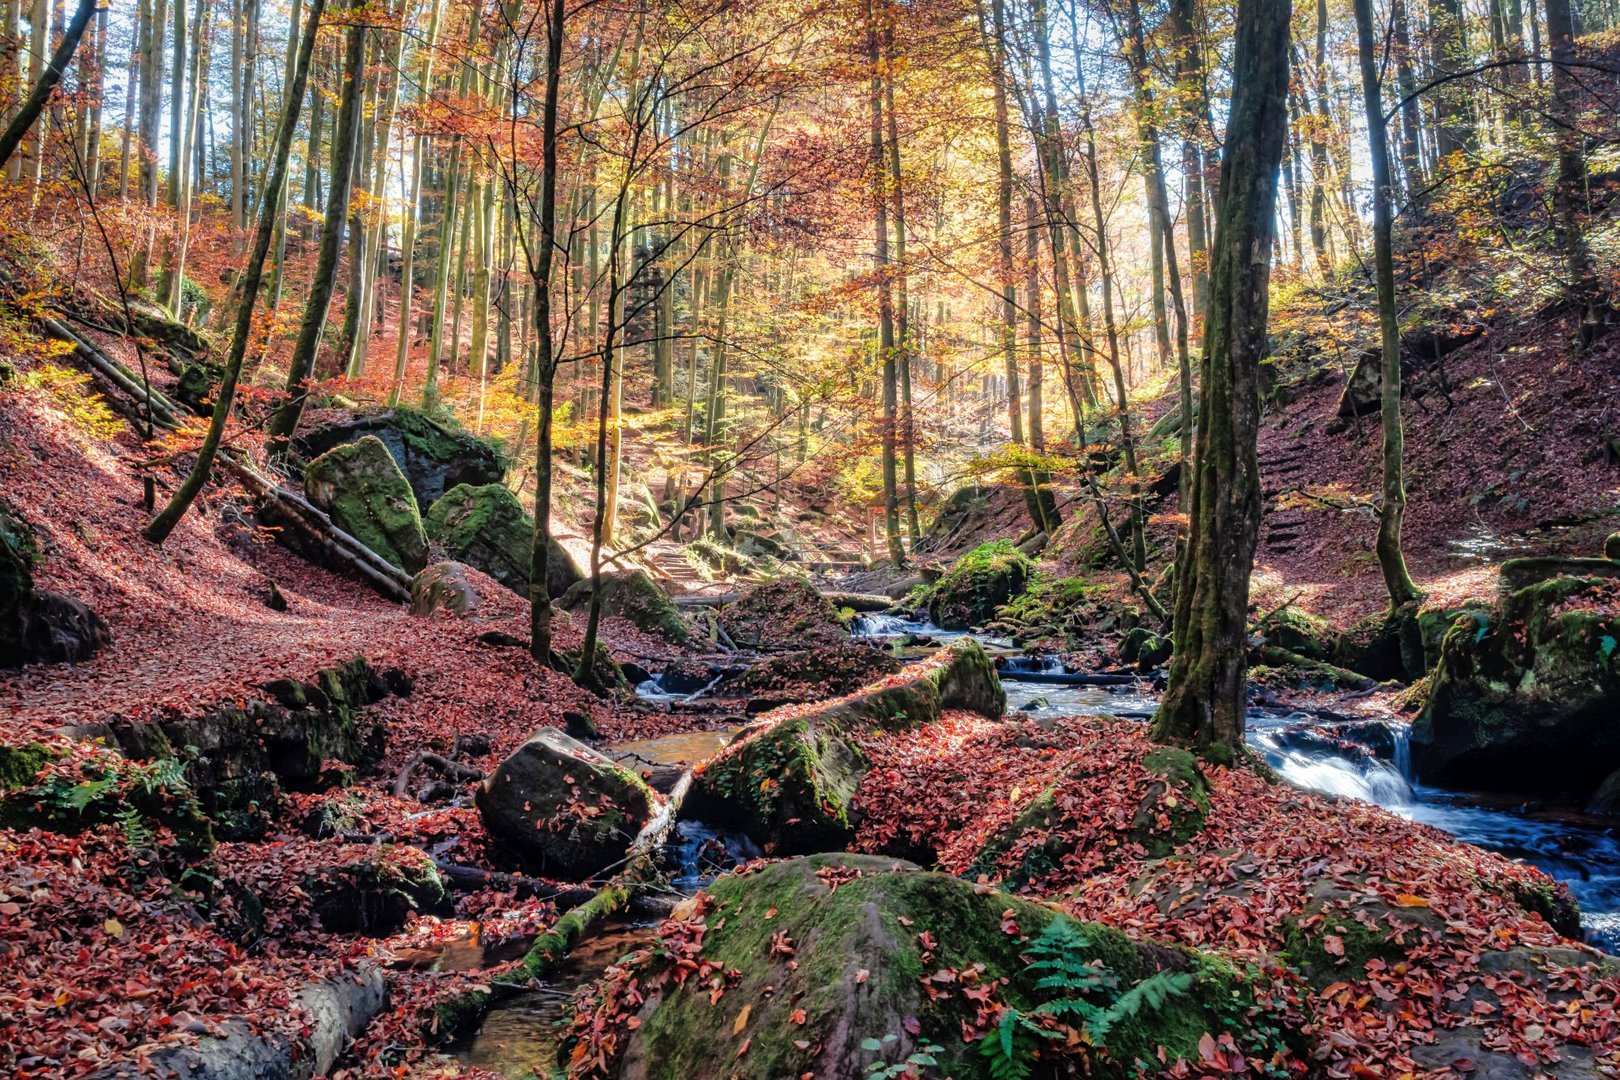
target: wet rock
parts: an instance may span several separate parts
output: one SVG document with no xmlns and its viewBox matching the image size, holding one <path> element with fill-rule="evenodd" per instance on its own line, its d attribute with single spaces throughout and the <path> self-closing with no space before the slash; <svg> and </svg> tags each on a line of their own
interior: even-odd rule
<svg viewBox="0 0 1620 1080">
<path fill-rule="evenodd" d="M 1603 816 L 1620 817 L 1620 770 L 1616 770 L 1607 777 L 1588 800 L 1586 808 L 1588 813 Z"/>
<path fill-rule="evenodd" d="M 335 933 L 358 933 L 373 937 L 385 937 L 400 929 L 411 914 L 436 911 L 443 907 L 447 894 L 432 859 L 423 850 L 406 845 L 380 844 L 345 848 L 349 858 L 305 875 L 303 887 L 324 930 Z"/>
<path fill-rule="evenodd" d="M 414 575 L 427 565 L 427 538 L 413 492 L 382 441 L 368 435 L 356 442 L 340 446 L 311 461 L 305 471 L 305 490 L 310 502 L 331 516 L 333 523 L 388 561 Z"/>
<path fill-rule="evenodd" d="M 623 857 L 634 837 L 651 815 L 654 797 L 638 776 L 555 728 L 542 728 L 501 764 L 479 789 L 476 801 L 487 831 L 547 875 L 581 880 L 598 874 Z"/>
<path fill-rule="evenodd" d="M 33 663 L 71 663 L 89 659 L 112 639 L 106 623 L 80 601 L 57 592 L 36 589 L 31 570 L 38 553 L 31 531 L 23 520 L 0 503 L 0 667 L 13 667 Z"/>
<path fill-rule="evenodd" d="M 459 562 L 446 561 L 429 566 L 414 577 L 412 584 L 412 598 L 410 614 L 420 616 L 429 616 L 441 610 L 446 610 L 459 617 L 469 615 L 477 609 L 482 599 L 470 576 L 470 568 Z"/>
<path fill-rule="evenodd" d="M 1005 709 L 1005 696 L 990 660 L 976 642 L 960 642 L 931 659 L 854 694 L 774 720 L 768 713 L 757 728 L 743 733 L 699 773 L 692 797 L 692 814 L 702 819 L 739 828 L 777 855 L 843 848 L 853 833 L 853 800 L 866 769 L 866 760 L 851 736 L 876 729 L 903 730 L 933 721 L 946 709 L 965 709 L 998 719 Z"/>
<path fill-rule="evenodd" d="M 534 527 L 533 520 L 510 490 L 498 483 L 474 487 L 463 485 L 453 488 L 432 506 L 425 520 L 427 535 L 457 561 L 466 562 L 517 593 L 527 596 Z M 553 536 L 548 549 L 548 595 L 555 600 L 585 576 L 569 551 Z"/>
<path fill-rule="evenodd" d="M 644 569 L 603 574 L 600 578 L 601 608 L 603 615 L 623 617 L 645 632 L 657 635 L 676 645 L 686 644 L 691 639 L 691 631 L 673 601 Z M 590 580 L 581 580 L 564 592 L 559 601 L 559 606 L 570 612 L 588 612 L 592 596 Z"/>
<path fill-rule="evenodd" d="M 477 486 L 499 482 L 504 474 L 504 461 L 494 443 L 436 422 L 421 413 L 407 409 L 390 409 L 309 427 L 295 439 L 295 449 L 306 458 L 315 458 L 337 447 L 371 436 L 383 443 L 407 479 L 419 506 L 428 508 L 449 490 L 459 485 Z"/>
<path fill-rule="evenodd" d="M 1422 677 L 1427 671 L 1422 634 L 1418 618 L 1419 606 L 1413 602 L 1390 612 L 1376 613 L 1357 621 L 1331 645 L 1328 657 L 1308 657 L 1324 661 L 1379 682 L 1394 680 L 1411 681 Z"/>
<path fill-rule="evenodd" d="M 961 557 L 935 585 L 929 603 L 929 613 L 934 623 L 945 629 L 961 630 L 984 624 L 994 618 L 997 609 L 1024 592 L 1033 574 L 1034 563 L 1009 541 L 999 540 L 982 545 Z"/>
<path fill-rule="evenodd" d="M 989 1076 L 990 1062 L 977 1039 L 963 1039 L 963 990 L 992 990 L 996 1001 L 1027 1012 L 1071 992 L 1038 986 L 1046 970 L 1030 966 L 1034 956 L 1065 955 L 1076 965 L 1092 963 L 1113 997 L 1160 973 L 1175 973 L 1180 990 L 1130 1024 L 1121 1024 L 1068 1060 L 1077 1076 L 1121 1077 L 1159 1070 L 1178 1059 L 1198 1060 L 1198 1042 L 1205 1034 L 1230 1032 L 1243 1046 L 1242 1011 L 1229 1008 L 1238 981 L 1231 969 L 1188 950 L 1129 939 L 1116 929 L 1071 921 L 1051 908 L 888 858 L 837 854 L 781 861 L 748 875 L 721 877 L 683 917 L 704 922 L 700 958 L 731 974 L 717 1007 L 704 981 L 661 978 L 675 950 L 650 949 L 631 960 L 648 997 L 623 1035 L 623 1054 L 611 1074 L 624 1079 L 715 1076 L 714 1063 L 725 1062 L 724 1074 L 743 1080 L 805 1075 L 848 1077 L 872 1075 L 874 1063 L 900 1063 L 926 1046 L 939 1076 Z M 927 978 L 936 971 L 965 972 L 947 985 Z"/>
<path fill-rule="evenodd" d="M 787 574 L 747 590 L 735 601 L 725 606 L 720 613 L 720 622 L 738 647 L 772 650 L 801 649 L 815 645 L 840 643 L 849 640 L 849 631 L 842 623 L 835 608 L 807 579 Z"/>
<path fill-rule="evenodd" d="M 1413 759 L 1424 781 L 1473 788 L 1530 792 L 1590 794 L 1620 763 L 1620 727 L 1612 721 L 1620 707 L 1620 662 L 1615 655 L 1620 637 L 1620 617 L 1613 616 L 1615 586 L 1605 579 L 1561 577 L 1535 584 L 1504 597 L 1494 611 L 1465 613 L 1446 633 L 1429 700 L 1412 729 Z"/>
</svg>

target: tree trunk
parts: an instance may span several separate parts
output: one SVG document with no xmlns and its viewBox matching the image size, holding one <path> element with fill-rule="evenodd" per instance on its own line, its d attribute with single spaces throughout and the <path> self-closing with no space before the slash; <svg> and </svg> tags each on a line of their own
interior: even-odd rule
<svg viewBox="0 0 1620 1080">
<path fill-rule="evenodd" d="M 96 7 L 94 0 L 80 0 L 74 15 L 48 64 L 43 70 L 28 98 L 22 105 L 0 138 L 0 166 L 9 160 L 43 108 L 61 77 L 73 54 Z"/>
<path fill-rule="evenodd" d="M 253 248 L 244 273 L 243 299 L 238 308 L 230 349 L 208 430 L 191 472 L 162 511 L 148 525 L 143 535 L 151 542 L 162 543 L 178 523 L 208 479 L 230 415 L 251 332 L 253 311 L 275 224 L 279 190 L 285 184 L 291 145 L 306 85 L 313 47 L 325 0 L 310 0 L 309 12 L 282 120 L 273 146 L 270 171 Z"/>
<path fill-rule="evenodd" d="M 315 274 L 289 366 L 286 390 L 288 397 L 276 410 L 266 427 L 273 447 L 282 450 L 296 429 L 307 399 L 308 389 L 336 281 L 338 257 L 350 193 L 351 171 L 360 118 L 365 36 L 365 26 L 356 22 L 347 29 L 343 71 L 344 85 L 335 132 L 330 189 Z"/>
<path fill-rule="evenodd" d="M 1154 738 L 1192 746 L 1216 761 L 1230 761 L 1242 750 L 1244 730 L 1248 592 L 1261 509 L 1256 441 L 1259 422 L 1259 363 L 1266 350 L 1268 291 L 1278 169 L 1283 149 L 1288 79 L 1290 0 L 1240 0 L 1236 15 L 1233 90 L 1220 183 L 1198 421 L 1197 455 L 1187 538 L 1176 572 L 1175 649 L 1167 690 L 1153 724 Z"/>
<path fill-rule="evenodd" d="M 1382 495 L 1376 549 L 1392 609 L 1417 599 L 1420 594 L 1407 569 L 1402 548 L 1401 531 L 1406 501 L 1403 477 L 1404 436 L 1401 413 L 1400 343 L 1396 305 L 1392 232 L 1392 203 L 1394 184 L 1390 164 L 1370 0 L 1353 0 L 1374 190 L 1374 249 L 1381 350 Z"/>
<path fill-rule="evenodd" d="M 889 162 L 885 151 L 883 109 L 883 68 L 879 42 L 879 7 L 874 3 L 868 5 L 867 46 L 870 66 L 870 160 L 874 230 L 873 260 L 879 312 L 878 359 L 881 366 L 882 417 L 881 422 L 881 469 L 884 520 L 889 562 L 897 568 L 906 561 L 900 527 L 897 456 L 898 378 L 896 359 L 895 315 L 889 251 L 888 199 L 885 189 L 889 181 Z"/>
</svg>

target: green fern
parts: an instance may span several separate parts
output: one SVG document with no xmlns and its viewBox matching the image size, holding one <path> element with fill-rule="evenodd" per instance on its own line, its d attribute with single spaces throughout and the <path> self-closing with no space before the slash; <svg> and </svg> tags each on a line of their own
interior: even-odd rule
<svg viewBox="0 0 1620 1080">
<path fill-rule="evenodd" d="M 1186 993 L 1193 986 L 1193 974 L 1186 972 L 1173 973 L 1161 971 L 1126 991 L 1105 1010 L 1088 1024 L 1088 1029 L 1094 1040 L 1100 1044 L 1105 1042 L 1109 1032 L 1119 1023 L 1133 1018 L 1144 1011 L 1158 1011 L 1172 998 Z"/>
</svg>

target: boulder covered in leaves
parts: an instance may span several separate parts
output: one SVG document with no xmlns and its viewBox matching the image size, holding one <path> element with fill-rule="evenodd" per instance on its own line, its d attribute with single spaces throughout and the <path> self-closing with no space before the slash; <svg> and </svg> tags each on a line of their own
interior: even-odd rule
<svg viewBox="0 0 1620 1080">
<path fill-rule="evenodd" d="M 684 644 L 691 638 L 691 631 L 673 601 L 645 570 L 637 569 L 605 574 L 600 576 L 601 610 L 604 615 L 623 617 L 645 632 L 657 635 L 676 645 Z M 559 606 L 572 612 L 588 611 L 592 595 L 591 583 L 586 579 L 577 582 L 561 595 Z"/>
<path fill-rule="evenodd" d="M 654 796 L 638 776 L 555 728 L 543 728 L 516 750 L 481 784 L 476 801 L 487 831 L 548 876 L 578 879 L 596 876 L 624 857 L 633 839 L 653 814 Z"/>
<path fill-rule="evenodd" d="M 1561 577 L 1534 584 L 1503 597 L 1496 609 L 1463 613 L 1445 635 L 1428 702 L 1412 729 L 1413 761 L 1424 781 L 1472 788 L 1588 795 L 1620 764 L 1620 726 L 1613 722 L 1620 705 L 1620 585 L 1610 579 Z"/>
<path fill-rule="evenodd" d="M 845 847 L 853 833 L 855 796 L 868 765 L 857 738 L 877 730 L 901 731 L 934 721 L 946 710 L 960 709 L 999 719 L 1005 709 L 1005 695 L 990 659 L 975 641 L 962 641 L 927 660 L 847 696 L 811 706 L 790 706 L 764 715 L 758 727 L 745 733 L 702 767 L 692 794 L 694 813 L 705 820 L 733 825 L 775 853 L 803 853 Z"/>
<path fill-rule="evenodd" d="M 798 649 L 847 641 L 850 635 L 831 602 L 822 595 L 808 579 L 794 575 L 784 575 L 747 590 L 736 600 L 722 608 L 720 623 L 739 647 L 762 649 Z"/>
<path fill-rule="evenodd" d="M 327 513 L 335 524 L 383 558 L 413 575 L 428 564 L 427 537 L 413 491 L 382 441 L 368 435 L 356 442 L 340 445 L 310 462 L 305 471 L 305 490 L 310 502 Z"/>
<path fill-rule="evenodd" d="M 575 1054 L 607 1056 L 610 1074 L 628 1080 L 714 1076 L 716 1061 L 733 1078 L 901 1076 L 1136 1076 L 1200 1057 L 1200 1042 L 1228 1034 L 1239 1047 L 1253 1041 L 1245 1029 L 1255 999 L 1233 968 L 1189 950 L 1130 939 L 1116 929 L 1071 920 L 1050 907 L 884 857 L 824 854 L 778 862 L 746 875 L 723 877 L 660 929 L 660 942 L 617 965 L 583 997 L 570 1037 L 584 1043 Z"/>
<path fill-rule="evenodd" d="M 80 601 L 65 595 L 35 588 L 32 569 L 37 552 L 31 531 L 23 521 L 0 503 L 0 668 L 33 663 L 79 662 L 88 659 L 109 642 L 111 634 L 104 621 Z"/>
<path fill-rule="evenodd" d="M 313 459 L 337 447 L 371 437 L 382 441 L 406 478 L 420 507 L 427 508 L 457 485 L 479 486 L 501 481 L 506 464 L 495 443 L 437 421 L 413 409 L 395 408 L 360 414 L 344 414 L 323 424 L 318 417 L 297 436 L 294 446 L 306 459 Z"/>
<path fill-rule="evenodd" d="M 533 520 L 513 493 L 502 484 L 492 483 L 476 487 L 462 484 L 450 490 L 429 509 L 425 523 L 428 536 L 456 560 L 467 563 L 519 594 L 527 594 L 534 528 Z M 548 595 L 555 600 L 585 577 L 566 548 L 553 536 L 550 541 L 548 567 Z"/>
<path fill-rule="evenodd" d="M 863 642 L 852 642 L 774 655 L 725 685 L 726 692 L 750 695 L 752 710 L 756 701 L 771 701 L 777 705 L 822 700 L 828 697 L 848 694 L 901 670 L 901 662 L 890 653 Z"/>
<path fill-rule="evenodd" d="M 412 615 L 428 616 L 443 609 L 458 617 L 469 615 L 483 602 L 473 578 L 476 571 L 461 562 L 445 561 L 428 566 L 413 578 L 411 590 L 412 596 L 410 611 Z"/>
<path fill-rule="evenodd" d="M 358 933 L 373 937 L 385 937 L 400 929 L 412 913 L 431 912 L 442 908 L 447 893 L 433 860 L 424 850 L 408 845 L 384 844 L 344 845 L 337 860 L 306 873 L 301 884 L 323 929 L 333 933 Z"/>
</svg>

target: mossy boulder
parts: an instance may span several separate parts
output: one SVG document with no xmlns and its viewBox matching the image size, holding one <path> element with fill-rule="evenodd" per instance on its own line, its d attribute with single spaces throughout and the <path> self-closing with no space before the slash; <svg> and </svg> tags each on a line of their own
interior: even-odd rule
<svg viewBox="0 0 1620 1080">
<path fill-rule="evenodd" d="M 988 517 L 990 490 L 975 484 L 968 484 L 953 491 L 940 506 L 924 535 L 917 545 L 917 551 L 934 551 L 948 548 L 955 537 L 964 534 L 971 535 Z"/>
<path fill-rule="evenodd" d="M 1264 639 L 1266 644 L 1284 649 L 1312 660 L 1332 662 L 1338 634 L 1324 619 L 1292 605 L 1286 605 L 1264 615 L 1253 628 L 1253 632 Z"/>
<path fill-rule="evenodd" d="M 336 447 L 310 462 L 305 471 L 305 490 L 310 502 L 331 516 L 333 523 L 388 561 L 414 575 L 428 564 L 427 538 L 413 491 L 382 441 L 368 435 L 355 442 Z"/>
<path fill-rule="evenodd" d="M 358 415 L 347 415 L 331 422 L 313 424 L 298 436 L 294 445 L 302 456 L 310 460 L 342 445 L 353 443 L 368 436 L 382 441 L 408 481 L 420 507 L 427 508 L 458 485 L 480 486 L 501 481 L 506 464 L 497 444 L 435 420 L 413 409 L 395 408 Z"/>
<path fill-rule="evenodd" d="M 534 527 L 533 519 L 523 508 L 516 495 L 500 483 L 478 486 L 460 485 L 446 492 L 429 510 L 425 520 L 427 535 L 455 560 L 469 564 L 513 591 L 527 596 Z M 553 600 L 564 595 L 568 589 L 586 577 L 566 548 L 556 538 L 550 537 L 546 591 Z"/>
<path fill-rule="evenodd" d="M 410 610 L 412 615 L 429 616 L 441 610 L 448 611 L 459 618 L 473 613 L 483 600 L 472 578 L 472 569 L 461 562 L 445 561 L 429 566 L 416 575 L 412 582 L 412 600 Z"/>
<path fill-rule="evenodd" d="M 691 640 L 691 631 L 671 598 L 652 578 L 646 570 L 638 569 L 605 574 L 600 577 L 602 614 L 623 617 L 645 632 L 657 635 L 678 646 Z M 590 580 L 580 580 L 562 594 L 559 604 L 564 610 L 579 612 L 588 610 L 592 593 Z"/>
<path fill-rule="evenodd" d="M 754 526 L 739 526 L 732 530 L 732 546 L 742 555 L 751 559 L 764 559 L 778 561 L 791 561 L 797 558 L 797 554 L 782 534 Z"/>
<path fill-rule="evenodd" d="M 221 369 L 216 365 L 208 363 L 193 363 L 185 366 L 179 376 L 173 395 L 175 399 L 199 415 L 211 415 L 213 401 L 222 376 Z"/>
<path fill-rule="evenodd" d="M 1473 611 L 1460 616 L 1445 636 L 1428 703 L 1412 728 L 1413 758 L 1421 776 L 1428 782 L 1484 789 L 1586 795 L 1620 765 L 1620 726 L 1613 722 L 1620 705 L 1620 585 L 1605 579 L 1560 577 L 1537 583 L 1504 597 L 1495 611 Z"/>
<path fill-rule="evenodd" d="M 792 706 L 778 714 L 770 713 L 700 769 L 691 798 L 695 816 L 740 828 L 775 854 L 795 854 L 846 846 L 857 823 L 853 802 L 868 763 L 854 736 L 877 730 L 900 731 L 933 721 L 946 709 L 964 709 L 999 719 L 1005 707 L 1005 696 L 990 660 L 976 642 L 959 642 L 935 657 L 854 694 L 813 707 Z"/>
<path fill-rule="evenodd" d="M 819 644 L 845 642 L 851 635 L 840 619 L 838 610 L 807 579 L 794 575 L 785 575 L 749 589 L 721 610 L 720 623 L 739 647 L 771 650 L 800 649 Z"/>
<path fill-rule="evenodd" d="M 655 797 L 638 776 L 555 728 L 542 728 L 512 754 L 479 787 L 477 804 L 487 831 L 547 875 L 578 880 L 595 876 L 623 858 L 632 840 L 652 815 Z"/>
<path fill-rule="evenodd" d="M 1586 807 L 1588 813 L 1601 816 L 1620 817 L 1620 770 L 1616 770 L 1607 777 L 1588 800 Z"/>
<path fill-rule="evenodd" d="M 1183 1059 L 1197 1061 L 1202 1037 L 1229 1032 L 1240 1047 L 1251 1041 L 1238 1020 L 1255 1001 L 1225 963 L 1181 948 L 1132 940 L 1116 929 L 1070 920 L 1051 908 L 882 857 L 819 855 L 775 863 L 753 874 L 719 878 L 685 921 L 667 929 L 674 947 L 652 948 L 627 961 L 640 995 L 626 1010 L 612 978 L 586 997 L 577 1031 L 605 1013 L 623 1050 L 611 1074 L 629 1080 L 717 1075 L 716 1062 L 736 1080 L 798 1076 L 859 1077 L 920 1052 L 932 1057 L 925 1074 L 971 1078 L 992 1076 L 992 1059 L 979 1045 L 995 1026 L 981 1008 L 986 1002 L 1030 1013 L 1043 1003 L 1088 992 L 1053 990 L 1039 981 L 1051 970 L 1032 966 L 1032 948 L 1074 970 L 1088 964 L 1107 988 L 1086 995 L 1100 1007 L 1161 972 L 1181 988 L 1157 1007 L 1145 1007 L 1090 1043 L 1020 1039 L 1017 1048 L 1040 1075 L 1134 1076 Z M 686 978 L 684 968 L 694 960 L 728 979 Z"/>
<path fill-rule="evenodd" d="M 1034 563 L 1009 540 L 998 540 L 979 546 L 961 557 L 935 585 L 929 603 L 930 618 L 944 629 L 967 629 L 987 623 L 995 616 L 996 610 L 1024 592 L 1034 573 Z"/>
<path fill-rule="evenodd" d="M 443 908 L 447 893 L 433 860 L 425 851 L 408 845 L 378 844 L 346 846 L 343 859 L 305 874 L 302 886 L 323 929 L 333 933 L 358 933 L 373 937 L 385 937 L 400 929 L 412 913 L 434 912 Z"/>
<path fill-rule="evenodd" d="M 1138 626 L 1127 631 L 1121 641 L 1118 654 L 1121 660 L 1135 664 L 1140 671 L 1149 671 L 1168 662 L 1173 654 L 1173 641 L 1169 635 L 1162 635 L 1146 627 Z"/>
<path fill-rule="evenodd" d="M 89 659 L 110 641 L 111 635 L 106 623 L 83 603 L 69 596 L 35 587 L 31 570 L 39 552 L 27 523 L 0 502 L 0 667 L 13 667 L 31 663 L 72 663 Z"/>
</svg>

